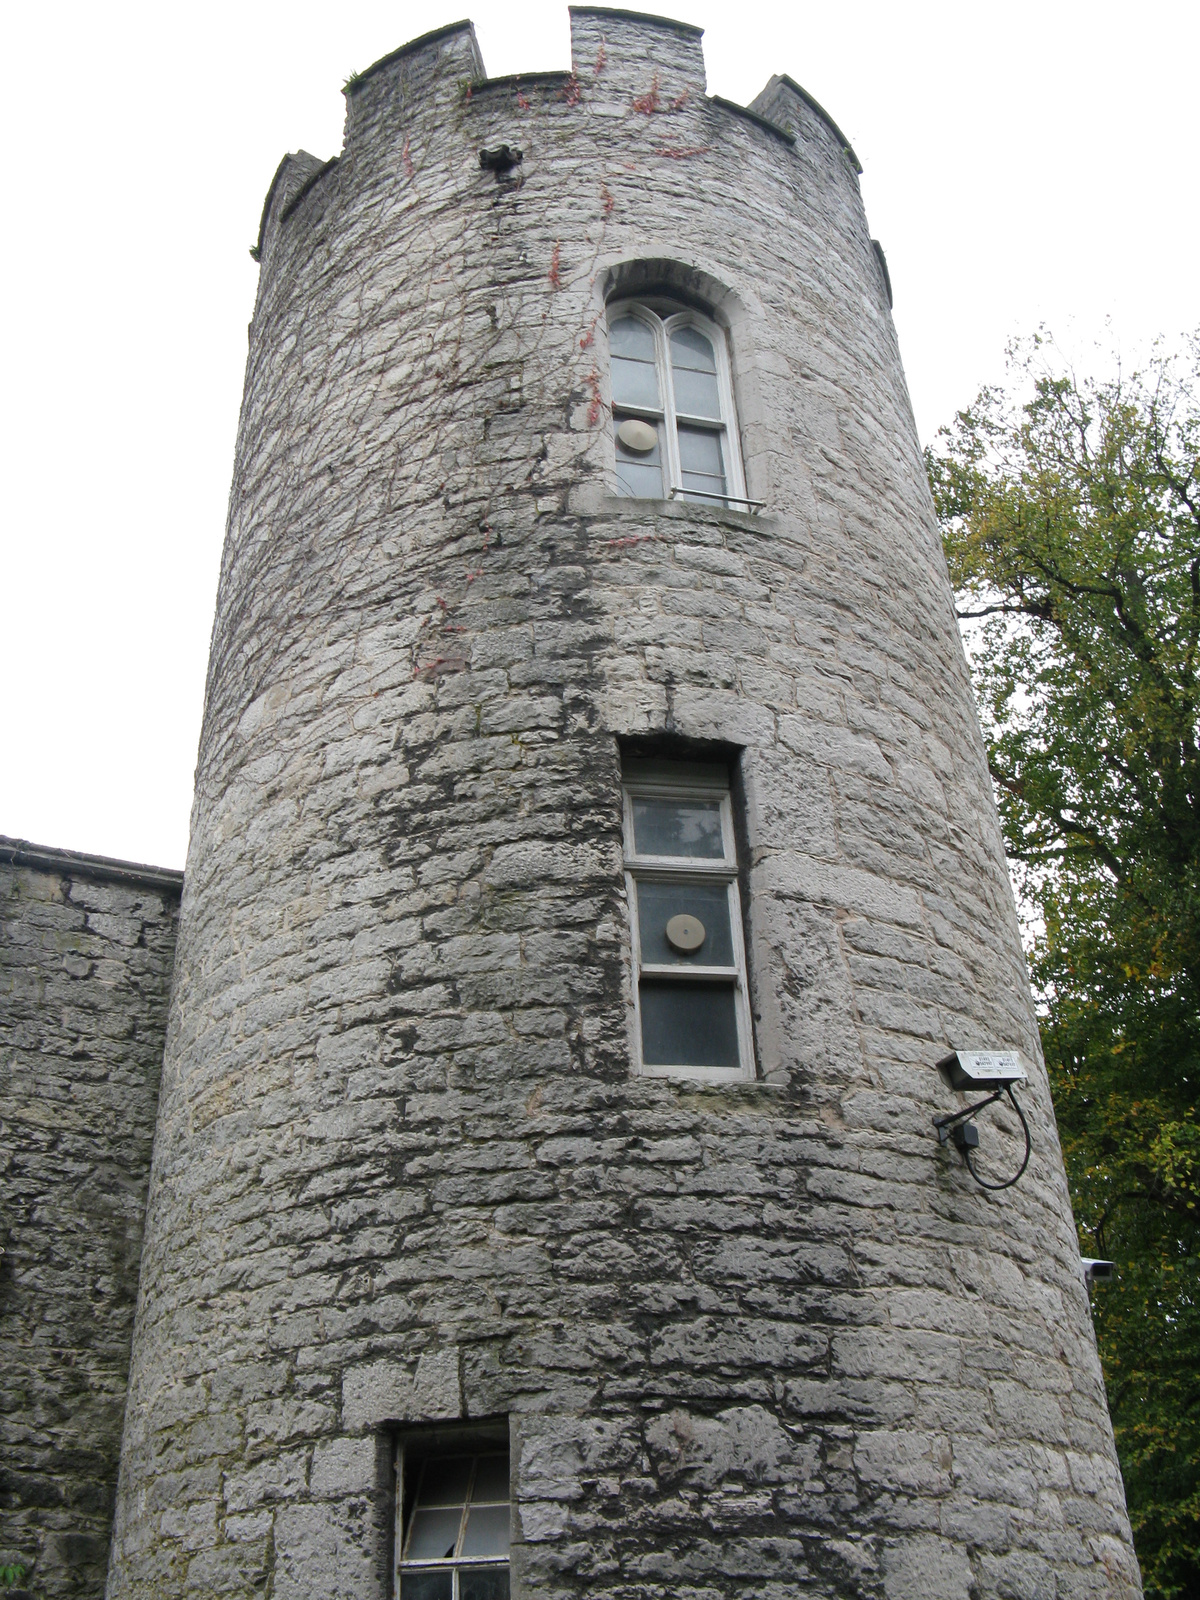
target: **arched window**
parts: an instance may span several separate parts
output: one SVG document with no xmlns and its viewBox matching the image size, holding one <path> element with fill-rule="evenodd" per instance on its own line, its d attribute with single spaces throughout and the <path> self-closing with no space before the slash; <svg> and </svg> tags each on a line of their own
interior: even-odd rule
<svg viewBox="0 0 1200 1600">
<path fill-rule="evenodd" d="M 653 499 L 682 498 L 712 505 L 747 506 L 724 333 L 713 323 L 690 309 L 665 301 L 624 301 L 609 306 L 608 319 L 618 494 L 622 496 Z"/>
</svg>

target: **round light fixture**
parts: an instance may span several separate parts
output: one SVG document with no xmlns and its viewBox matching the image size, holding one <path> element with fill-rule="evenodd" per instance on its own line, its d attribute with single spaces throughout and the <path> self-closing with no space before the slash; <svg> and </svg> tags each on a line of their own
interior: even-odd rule
<svg viewBox="0 0 1200 1600">
<path fill-rule="evenodd" d="M 657 431 L 652 425 L 640 420 L 628 418 L 620 423 L 617 429 L 617 436 L 621 444 L 630 451 L 639 454 L 646 454 L 654 449 L 658 441 Z"/>
<path fill-rule="evenodd" d="M 667 940 L 671 947 L 680 953 L 689 954 L 693 953 L 701 947 L 706 937 L 706 931 L 702 922 L 696 917 L 690 914 L 677 914 L 667 921 L 665 931 Z"/>
</svg>

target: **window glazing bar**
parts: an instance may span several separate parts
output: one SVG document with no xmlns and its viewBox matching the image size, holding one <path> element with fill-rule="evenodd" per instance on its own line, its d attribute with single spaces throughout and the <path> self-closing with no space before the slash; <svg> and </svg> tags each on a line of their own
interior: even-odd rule
<svg viewBox="0 0 1200 1600">
<path fill-rule="evenodd" d="M 735 985 L 741 980 L 737 967 L 694 966 L 682 961 L 677 963 L 642 963 L 639 968 L 640 974 L 665 979 L 698 979 L 713 980 L 714 986 Z"/>
</svg>

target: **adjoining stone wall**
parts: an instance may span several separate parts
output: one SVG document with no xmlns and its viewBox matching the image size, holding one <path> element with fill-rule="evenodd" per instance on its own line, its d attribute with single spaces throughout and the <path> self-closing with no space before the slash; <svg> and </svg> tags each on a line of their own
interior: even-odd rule
<svg viewBox="0 0 1200 1600">
<path fill-rule="evenodd" d="M 104 1588 L 169 988 L 174 952 L 181 875 L 0 840 L 0 1297 L 0 1564 L 19 1561 L 31 1569 L 25 1584 L 41 1600 L 99 1600 Z"/>
<path fill-rule="evenodd" d="M 469 28 L 447 28 L 379 64 L 349 86 L 346 149 L 334 164 L 289 157 L 269 200 L 211 659 L 151 1188 L 109 1599 L 380 1600 L 389 1593 L 388 1436 L 402 1424 L 510 1417 L 517 1600 L 833 1600 L 1127 1600 L 1139 1586 L 1045 1075 L 1035 1064 L 1028 1096 L 1036 1152 L 1025 1180 L 1002 1198 L 981 1193 L 929 1125 L 955 1103 L 933 1066 L 948 1045 L 1038 1044 L 984 755 L 888 305 L 850 154 L 827 118 L 783 78 L 765 98 L 777 126 L 708 98 L 696 29 L 583 7 L 571 12 L 575 73 L 486 83 Z M 620 842 L 620 739 L 740 748 L 759 1080 L 712 1088 L 633 1075 L 628 921 Z M 642 280 L 699 296 L 728 327 L 753 515 L 615 497 L 604 295 Z M 985 1135 L 989 1170 L 1017 1165 L 1017 1125 L 1001 1113 Z M 507 142 L 525 154 L 510 182 L 480 168 L 479 150 Z"/>
</svg>

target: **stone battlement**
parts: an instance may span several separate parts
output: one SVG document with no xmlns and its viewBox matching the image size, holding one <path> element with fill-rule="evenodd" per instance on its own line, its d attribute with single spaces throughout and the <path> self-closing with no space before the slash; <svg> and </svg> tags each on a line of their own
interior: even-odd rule
<svg viewBox="0 0 1200 1600">
<path fill-rule="evenodd" d="M 475 139 L 494 137 L 493 121 L 499 116 L 530 164 L 544 156 L 540 142 L 551 133 L 558 144 L 574 132 L 585 138 L 592 119 L 600 119 L 610 140 L 624 123 L 631 132 L 642 123 L 653 126 L 666 159 L 683 160 L 696 153 L 722 152 L 735 171 L 746 159 L 733 128 L 745 123 L 834 172 L 857 176 L 862 167 L 847 139 L 827 112 L 789 76 L 774 76 L 749 108 L 707 93 L 701 29 L 674 20 L 607 8 L 574 7 L 570 9 L 573 66 L 569 71 L 519 74 L 487 79 L 473 26 L 465 21 L 438 28 L 380 59 L 346 84 L 347 114 L 343 153 L 324 163 L 304 152 L 285 157 L 268 194 L 254 256 L 260 259 L 272 217 L 282 226 L 313 187 L 368 143 L 402 141 L 404 175 L 416 178 L 413 138 L 461 136 L 468 171 L 475 176 Z"/>
</svg>

